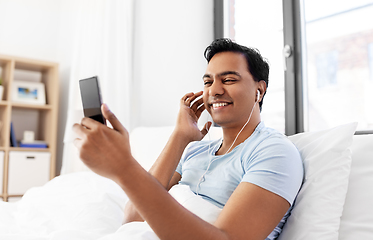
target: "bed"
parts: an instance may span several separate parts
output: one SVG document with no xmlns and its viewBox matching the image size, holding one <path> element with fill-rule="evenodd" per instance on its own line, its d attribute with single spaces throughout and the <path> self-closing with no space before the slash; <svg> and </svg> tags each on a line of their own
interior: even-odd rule
<svg viewBox="0 0 373 240">
<path fill-rule="evenodd" d="M 322 131 L 298 134 L 289 137 L 301 152 L 306 174 L 304 180 L 303 186 L 298 196 L 292 213 L 287 222 L 279 239 L 285 240 L 298 239 L 338 240 L 373 239 L 373 209 L 371 205 L 373 198 L 373 135 L 354 135 L 356 123 L 352 123 Z M 115 182 L 88 171 L 65 174 L 55 178 L 42 187 L 36 187 L 28 190 L 20 201 L 13 203 L 0 202 L 0 240 L 27 240 L 36 239 L 40 240 L 75 239 L 83 240 L 88 239 L 132 239 L 158 239 L 149 226 L 145 223 L 134 223 L 122 225 L 123 211 L 127 198 L 125 194 Z M 144 168 L 148 169 L 161 150 L 173 128 L 169 127 L 147 128 L 141 127 L 131 132 L 131 142 L 132 152 L 135 157 Z M 205 220 L 212 223 L 219 214 L 219 210 L 204 203 L 190 194 L 190 190 L 181 188 L 173 190 L 172 194 L 180 203 Z M 208 138 L 213 139 L 221 136 L 221 131 L 218 127 L 210 131 Z M 148 146 L 147 150 L 143 152 L 142 146 Z"/>
</svg>

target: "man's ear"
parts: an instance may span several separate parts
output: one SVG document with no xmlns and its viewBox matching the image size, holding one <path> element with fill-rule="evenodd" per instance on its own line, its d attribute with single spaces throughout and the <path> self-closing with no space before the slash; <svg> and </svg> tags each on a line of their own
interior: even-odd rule
<svg viewBox="0 0 373 240">
<path fill-rule="evenodd" d="M 257 82 L 257 87 L 260 92 L 261 98 L 262 98 L 265 92 L 266 92 L 267 86 L 265 81 L 263 80 L 259 80 L 261 81 Z"/>
</svg>

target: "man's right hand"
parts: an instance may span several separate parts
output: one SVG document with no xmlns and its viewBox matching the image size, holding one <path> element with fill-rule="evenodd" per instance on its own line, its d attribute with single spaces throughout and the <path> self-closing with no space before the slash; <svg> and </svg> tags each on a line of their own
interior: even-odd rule
<svg viewBox="0 0 373 240">
<path fill-rule="evenodd" d="M 208 133 L 208 131 L 211 126 L 212 122 L 207 122 L 200 131 L 197 124 L 199 118 L 201 114 L 205 109 L 203 101 L 202 97 L 203 91 L 199 92 L 195 93 L 192 92 L 184 95 L 180 101 L 180 108 L 175 129 L 175 132 L 179 133 L 184 138 L 190 142 L 194 141 L 198 141 L 202 140 L 204 136 Z"/>
</svg>

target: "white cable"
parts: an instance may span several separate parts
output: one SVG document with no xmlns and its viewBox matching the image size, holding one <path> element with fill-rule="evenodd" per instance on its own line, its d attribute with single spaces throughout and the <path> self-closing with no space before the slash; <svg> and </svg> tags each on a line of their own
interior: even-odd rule
<svg viewBox="0 0 373 240">
<path fill-rule="evenodd" d="M 257 102 L 257 100 L 254 104 L 248 119 L 247 121 L 236 136 L 233 142 L 229 148 L 225 153 L 224 155 L 228 153 L 235 143 L 238 137 L 243 130 L 249 122 L 251 118 L 254 108 Z"/>
<path fill-rule="evenodd" d="M 206 170 L 200 178 L 196 187 L 196 195 L 198 195 L 198 191 L 200 187 L 200 183 L 201 184 L 204 177 L 207 173 L 211 165 L 216 159 L 211 161 L 211 156 L 209 152 L 211 143 L 211 141 L 209 141 L 208 153 L 208 155 L 210 158 L 210 160 Z M 237 139 L 240 134 L 249 122 L 250 120 L 255 107 L 259 99 L 259 97 L 257 101 L 255 101 L 255 102 L 250 113 L 249 117 L 247 121 L 236 136 L 233 142 L 229 148 L 225 153 L 224 155 L 228 153 L 233 146 Z M 209 140 L 210 140 L 210 134 L 209 136 Z"/>
<path fill-rule="evenodd" d="M 210 166 L 213 161 L 211 161 L 210 149 L 211 145 L 211 138 L 210 131 L 208 131 L 208 138 L 209 142 L 208 151 L 208 155 L 210 158 L 208 166 L 206 171 L 205 172 L 200 178 L 196 187 L 196 195 L 198 195 L 198 193 L 199 187 L 202 181 Z M 209 119 L 208 114 L 207 118 L 207 122 Z"/>
</svg>

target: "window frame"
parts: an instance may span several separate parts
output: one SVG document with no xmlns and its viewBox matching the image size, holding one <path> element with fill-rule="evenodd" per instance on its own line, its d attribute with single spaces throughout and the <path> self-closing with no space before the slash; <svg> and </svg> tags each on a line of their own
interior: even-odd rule
<svg viewBox="0 0 373 240">
<path fill-rule="evenodd" d="M 306 89 L 303 87 L 307 85 L 307 76 L 304 59 L 306 59 L 305 40 L 301 38 L 305 29 L 304 24 L 304 8 L 302 0 L 282 0 L 283 8 L 284 47 L 288 45 L 290 48 L 290 56 L 285 58 L 286 70 L 284 71 L 285 79 L 284 87 L 285 95 L 285 135 L 291 135 L 303 132 L 308 128 L 308 115 L 304 115 L 308 113 L 306 101 L 304 99 L 308 99 Z M 224 30 L 225 26 L 224 13 L 227 0 L 214 0 L 214 39 L 225 37 Z M 355 134 L 373 134 L 373 130 L 366 130 L 364 131 L 356 131 Z"/>
</svg>

